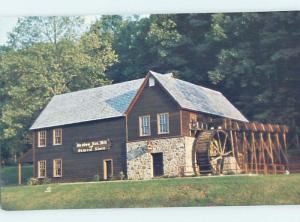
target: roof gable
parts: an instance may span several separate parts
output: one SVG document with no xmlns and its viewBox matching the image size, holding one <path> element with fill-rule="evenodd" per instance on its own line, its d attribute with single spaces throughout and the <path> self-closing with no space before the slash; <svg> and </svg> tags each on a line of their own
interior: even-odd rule
<svg viewBox="0 0 300 222">
<path fill-rule="evenodd" d="M 161 74 L 151 71 L 150 73 L 169 93 L 179 104 L 183 108 L 224 117 L 241 121 L 248 122 L 248 121 L 239 110 L 230 103 L 223 94 L 217 91 L 213 90 L 197 85 L 178 79 L 174 78 L 171 74 Z"/>
</svg>

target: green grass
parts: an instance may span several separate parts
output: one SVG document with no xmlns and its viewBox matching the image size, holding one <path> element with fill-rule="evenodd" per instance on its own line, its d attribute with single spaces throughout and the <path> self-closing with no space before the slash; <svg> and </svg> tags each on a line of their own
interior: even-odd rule
<svg viewBox="0 0 300 222">
<path fill-rule="evenodd" d="M 85 208 L 150 207 L 174 207 L 197 206 L 241 205 L 267 205 L 290 204 L 300 204 L 300 174 L 294 174 L 290 175 L 249 176 L 235 176 L 188 178 L 166 179 L 144 181 L 126 181 L 64 184 L 56 184 L 33 186 L 26 186 L 4 187 L 1 191 L 3 209 L 13 210 L 47 209 L 70 208 Z M 45 192 L 48 186 L 52 188 L 50 193 Z"/>
<path fill-rule="evenodd" d="M 6 167 L 2 167 L 0 168 L 1 180 L 1 184 L 6 185 L 17 185 L 18 183 L 18 166 L 8 166 Z M 22 166 L 22 182 L 25 183 L 27 182 L 30 177 L 32 177 L 32 165 L 24 165 L 26 166 Z"/>
</svg>

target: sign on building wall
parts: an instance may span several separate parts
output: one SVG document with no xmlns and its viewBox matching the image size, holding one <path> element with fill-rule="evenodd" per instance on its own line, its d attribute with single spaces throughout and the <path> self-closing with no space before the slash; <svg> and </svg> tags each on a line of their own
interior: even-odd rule
<svg viewBox="0 0 300 222">
<path fill-rule="evenodd" d="M 111 141 L 108 139 L 104 139 L 106 140 L 102 140 L 87 142 L 83 142 L 77 143 L 76 142 L 74 151 L 77 153 L 81 153 L 90 152 L 98 151 L 109 150 L 111 146 Z"/>
</svg>

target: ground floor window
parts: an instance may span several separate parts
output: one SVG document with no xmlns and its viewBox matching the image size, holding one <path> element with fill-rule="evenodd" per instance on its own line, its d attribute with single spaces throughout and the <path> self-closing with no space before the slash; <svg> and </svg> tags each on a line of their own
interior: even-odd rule
<svg viewBox="0 0 300 222">
<path fill-rule="evenodd" d="M 42 161 L 38 161 L 38 177 L 41 178 L 45 178 L 46 176 L 46 160 L 40 160 Z"/>
<path fill-rule="evenodd" d="M 56 159 L 54 160 L 53 161 L 53 177 L 62 177 L 62 159 Z"/>
</svg>

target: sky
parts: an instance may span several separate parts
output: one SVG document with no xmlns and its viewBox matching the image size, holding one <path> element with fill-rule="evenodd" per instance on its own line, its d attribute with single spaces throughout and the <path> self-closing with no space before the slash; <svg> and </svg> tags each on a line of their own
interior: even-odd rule
<svg viewBox="0 0 300 222">
<path fill-rule="evenodd" d="M 17 17 L 0 17 L 0 45 L 1 45 L 5 44 L 7 40 L 7 36 L 8 32 L 12 31 L 13 27 L 16 25 L 17 21 Z"/>
<path fill-rule="evenodd" d="M 17 23 L 18 17 L 0 17 L 0 45 L 5 45 L 8 39 L 8 33 L 11 32 Z M 90 24 L 97 19 L 100 15 L 99 16 L 93 15 L 89 16 L 84 16 L 86 26 Z"/>
</svg>

